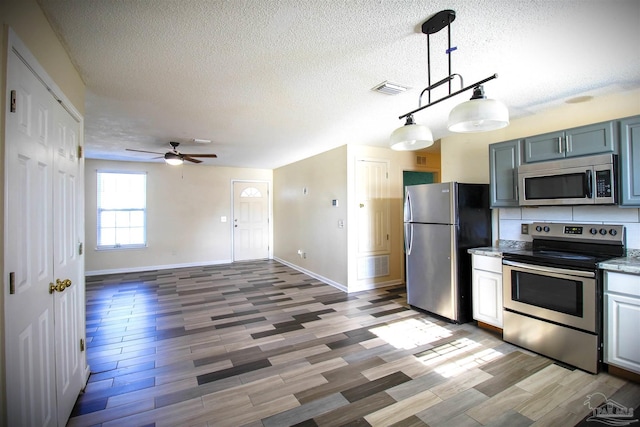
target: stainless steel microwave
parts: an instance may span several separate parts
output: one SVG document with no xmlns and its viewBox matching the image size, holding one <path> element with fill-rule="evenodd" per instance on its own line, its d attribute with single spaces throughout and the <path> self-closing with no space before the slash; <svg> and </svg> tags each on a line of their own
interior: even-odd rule
<svg viewBox="0 0 640 427">
<path fill-rule="evenodd" d="M 518 193 L 520 206 L 573 205 L 610 205 L 617 203 L 616 168 L 617 156 L 613 154 L 604 154 L 591 156 L 571 158 L 560 160 L 527 164 L 518 167 Z"/>
</svg>

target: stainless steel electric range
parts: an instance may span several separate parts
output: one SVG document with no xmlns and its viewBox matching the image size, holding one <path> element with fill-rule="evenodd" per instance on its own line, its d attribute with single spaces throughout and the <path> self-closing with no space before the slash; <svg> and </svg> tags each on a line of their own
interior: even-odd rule
<svg viewBox="0 0 640 427">
<path fill-rule="evenodd" d="M 592 373 L 598 373 L 602 360 L 602 273 L 598 268 L 598 262 L 625 255 L 625 228 L 621 225 L 577 224 L 573 223 L 533 223 L 530 227 L 533 240 L 531 250 L 508 250 L 503 253 L 503 284 L 504 290 L 503 339 L 514 344 Z"/>
</svg>

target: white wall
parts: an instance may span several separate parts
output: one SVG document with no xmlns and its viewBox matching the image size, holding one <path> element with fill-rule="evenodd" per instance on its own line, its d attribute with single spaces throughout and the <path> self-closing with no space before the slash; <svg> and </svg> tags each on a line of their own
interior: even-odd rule
<svg viewBox="0 0 640 427">
<path fill-rule="evenodd" d="M 174 167 L 161 163 L 146 163 L 90 160 L 86 161 L 85 177 L 86 263 L 87 274 L 121 271 L 133 271 L 193 265 L 202 265 L 232 262 L 232 180 L 268 181 L 271 188 L 272 170 L 221 167 L 200 165 L 187 165 Z M 148 247 L 141 249 L 96 250 L 97 233 L 96 228 L 97 211 L 96 198 L 96 170 L 117 171 L 138 171 L 147 173 L 147 235 Z M 227 216 L 227 222 L 220 222 L 223 216 Z"/>
</svg>

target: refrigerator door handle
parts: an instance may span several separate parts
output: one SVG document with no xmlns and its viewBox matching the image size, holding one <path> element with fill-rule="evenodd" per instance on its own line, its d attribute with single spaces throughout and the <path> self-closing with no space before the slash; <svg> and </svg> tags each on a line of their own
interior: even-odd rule
<svg viewBox="0 0 640 427">
<path fill-rule="evenodd" d="M 405 223 L 405 249 L 406 255 L 410 255 L 413 241 L 413 228 L 411 223 Z"/>
<path fill-rule="evenodd" d="M 413 221 L 412 210 L 410 192 L 411 191 L 407 190 L 405 198 L 404 215 L 404 222 L 411 222 Z"/>
</svg>

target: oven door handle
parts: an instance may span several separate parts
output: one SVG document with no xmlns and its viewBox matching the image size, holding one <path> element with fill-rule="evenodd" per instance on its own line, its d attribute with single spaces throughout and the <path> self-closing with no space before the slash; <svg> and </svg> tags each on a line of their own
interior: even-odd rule
<svg viewBox="0 0 640 427">
<path fill-rule="evenodd" d="M 594 272 L 586 271 L 570 270 L 552 267 L 541 266 L 522 263 L 505 260 L 503 260 L 503 265 L 507 265 L 521 268 L 536 271 L 546 272 L 576 276 L 593 278 L 596 274 Z"/>
</svg>

